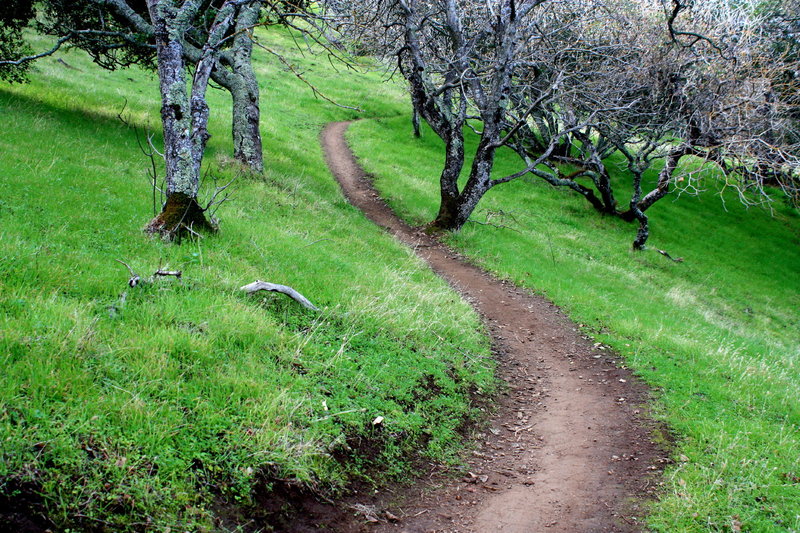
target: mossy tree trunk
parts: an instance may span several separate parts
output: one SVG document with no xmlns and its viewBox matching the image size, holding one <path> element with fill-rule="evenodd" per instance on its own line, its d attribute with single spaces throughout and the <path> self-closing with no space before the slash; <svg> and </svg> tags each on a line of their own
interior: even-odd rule
<svg viewBox="0 0 800 533">
<path fill-rule="evenodd" d="M 259 0 L 231 0 L 212 2 L 165 0 L 73 0 L 47 6 L 53 9 L 47 22 L 43 22 L 43 30 L 55 35 L 72 35 L 70 44 L 85 49 L 106 68 L 126 67 L 132 59 L 149 66 L 152 41 L 158 48 L 152 6 L 167 6 L 175 15 L 166 17 L 166 23 L 175 30 L 181 25 L 183 32 L 177 30 L 173 36 L 175 44 L 180 46 L 186 65 L 197 65 L 204 57 L 204 33 L 210 18 L 216 15 L 223 4 L 230 4 L 235 10 L 235 29 L 230 50 L 214 50 L 217 61 L 212 70 L 212 79 L 232 95 L 234 157 L 258 173 L 263 170 L 259 124 L 260 117 L 258 88 L 251 62 L 253 45 L 251 30 L 257 25 L 263 2 Z M 90 32 L 91 37 L 75 39 L 74 36 L 88 31 L 83 26 L 75 27 L 74 11 L 89 7 L 108 25 Z M 185 32 L 191 25 L 193 32 L 192 39 L 187 39 Z M 187 20 L 188 13 L 194 13 L 194 20 Z M 160 30 L 162 43 L 165 29 Z"/>
<path fill-rule="evenodd" d="M 147 0 L 156 40 L 158 73 L 162 103 L 161 114 L 164 139 L 164 152 L 166 179 L 166 201 L 160 214 L 147 225 L 147 231 L 168 236 L 176 234 L 180 228 L 198 221 L 185 218 L 191 212 L 196 216 L 199 210 L 202 226 L 207 224 L 204 214 L 197 204 L 199 177 L 194 171 L 192 133 L 192 121 L 183 54 L 182 38 L 186 23 L 181 23 L 179 17 L 182 11 L 169 2 L 157 0 Z"/>
<path fill-rule="evenodd" d="M 421 137 L 420 122 L 420 116 L 418 110 L 412 106 L 412 124 L 413 132 L 414 136 L 418 138 Z"/>
<path fill-rule="evenodd" d="M 199 4 L 185 1 L 180 7 L 171 0 L 146 0 L 156 39 L 158 72 L 162 105 L 161 114 L 164 137 L 164 151 L 166 182 L 166 200 L 161 213 L 148 224 L 145 230 L 171 239 L 187 230 L 209 230 L 213 229 L 197 199 L 202 161 L 209 135 L 207 129 L 209 110 L 206 100 L 206 92 L 212 71 L 217 60 L 223 37 L 231 25 L 237 4 L 244 3 L 227 0 L 219 10 L 209 32 L 207 40 L 194 66 L 194 75 L 191 85 L 187 90 L 187 66 L 184 62 L 184 36 L 196 14 Z"/>
<path fill-rule="evenodd" d="M 252 29 L 258 22 L 260 10 L 259 6 L 252 4 L 242 7 L 236 18 L 234 43 L 232 52 L 233 60 L 233 84 L 230 88 L 233 101 L 232 124 L 232 133 L 234 145 L 234 158 L 255 172 L 263 172 L 263 155 L 260 128 L 259 86 L 252 64 L 252 52 L 253 48 Z"/>
</svg>

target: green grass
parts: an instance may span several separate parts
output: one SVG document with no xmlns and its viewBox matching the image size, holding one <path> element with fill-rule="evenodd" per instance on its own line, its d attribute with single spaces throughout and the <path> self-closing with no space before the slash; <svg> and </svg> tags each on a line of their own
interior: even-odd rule
<svg viewBox="0 0 800 533">
<path fill-rule="evenodd" d="M 653 505 L 649 525 L 655 531 L 731 531 L 739 521 L 743 532 L 800 531 L 800 280 L 800 216 L 778 201 L 774 218 L 761 209 L 744 209 L 731 194 L 723 194 L 725 209 L 713 179 L 706 180 L 704 193 L 696 197 L 670 195 L 650 209 L 651 246 L 685 258 L 684 263 L 673 263 L 652 250 L 637 254 L 629 249 L 637 228 L 616 219 L 599 217 L 582 198 L 535 180 L 519 180 L 488 192 L 472 219 L 492 222 L 505 228 L 469 223 L 459 232 L 448 236 L 449 243 L 495 274 L 547 296 L 599 341 L 612 345 L 630 366 L 655 389 L 655 413 L 675 431 L 674 464 L 667 469 L 659 500 Z M 443 159 L 442 145 L 428 128 L 415 140 L 407 117 L 359 122 L 350 128 L 349 141 L 391 206 L 413 225 L 433 220 L 438 204 L 438 177 Z M 497 175 L 516 169 L 513 155 L 505 153 L 498 158 Z M 624 174 L 615 170 L 616 189 L 626 191 Z"/>
<path fill-rule="evenodd" d="M 152 215 L 151 189 L 145 174 L 149 163 L 137 147 L 136 132 L 116 118 L 124 106 L 128 122 L 159 132 L 158 88 L 154 75 L 139 70 L 101 71 L 81 53 L 72 52 L 40 61 L 27 85 L 0 86 L 0 395 L 0 501 L 40 494 L 50 518 L 61 528 L 213 530 L 219 505 L 249 505 L 255 486 L 269 486 L 273 478 L 289 478 L 320 492 L 333 493 L 354 477 L 405 476 L 416 456 L 455 461 L 463 422 L 478 415 L 474 396 L 493 392 L 495 385 L 486 337 L 475 313 L 410 253 L 345 202 L 324 163 L 317 136 L 324 122 L 360 116 L 314 98 L 310 90 L 270 55 L 259 53 L 255 63 L 261 82 L 266 171 L 263 177 L 238 179 L 233 198 L 220 209 L 221 231 L 215 236 L 174 246 L 145 236 L 141 230 Z M 298 52 L 286 32 L 268 31 L 260 36 L 273 50 L 285 52 L 314 84 L 339 102 L 363 107 L 367 116 L 397 116 L 405 106 L 399 88 L 381 83 L 378 73 L 334 72 L 326 58 Z M 213 91 L 207 170 L 225 180 L 237 174 L 230 161 L 229 100 L 223 92 Z M 280 295 L 247 297 L 237 287 L 258 279 L 292 285 L 323 310 L 309 312 Z M 182 281 L 169 278 L 128 289 L 128 273 L 119 258 L 145 278 L 160 267 L 183 270 Z M 371 424 L 378 415 L 386 418 L 382 425 Z"/>
</svg>

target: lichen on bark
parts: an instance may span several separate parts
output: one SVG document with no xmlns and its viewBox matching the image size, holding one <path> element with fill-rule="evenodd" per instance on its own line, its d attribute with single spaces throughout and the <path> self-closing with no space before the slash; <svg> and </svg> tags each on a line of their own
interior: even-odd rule
<svg viewBox="0 0 800 533">
<path fill-rule="evenodd" d="M 210 76 L 217 61 L 224 37 L 231 25 L 235 11 L 234 2 L 226 0 L 218 11 L 200 55 L 192 60 L 193 76 L 191 86 L 187 88 L 187 72 L 190 68 L 185 62 L 184 34 L 199 8 L 199 2 L 189 0 L 178 7 L 168 0 L 147 0 L 157 47 L 158 71 L 162 104 L 161 112 L 164 135 L 164 151 L 166 182 L 166 200 L 161 213 L 147 225 L 146 231 L 169 238 L 179 237 L 187 232 L 214 231 L 214 227 L 206 218 L 204 209 L 197 202 L 202 160 L 209 135 L 207 129 L 209 110 L 206 100 L 206 92 Z"/>
</svg>

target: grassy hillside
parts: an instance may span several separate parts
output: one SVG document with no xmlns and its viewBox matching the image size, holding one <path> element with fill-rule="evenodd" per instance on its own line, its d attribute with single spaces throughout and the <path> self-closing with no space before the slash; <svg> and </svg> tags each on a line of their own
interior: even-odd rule
<svg viewBox="0 0 800 533">
<path fill-rule="evenodd" d="M 250 503 L 255 486 L 264 491 L 284 479 L 323 492 L 336 491 L 348 478 L 407 473 L 416 451 L 441 461 L 454 457 L 462 422 L 476 414 L 473 398 L 494 388 L 487 342 L 476 314 L 411 254 L 346 203 L 326 168 L 317 138 L 323 123 L 362 116 L 314 98 L 312 92 L 273 57 L 261 52 L 256 61 L 262 92 L 266 174 L 237 179 L 233 198 L 220 209 L 221 229 L 218 235 L 177 245 L 146 237 L 141 230 L 152 215 L 152 192 L 145 175 L 149 162 L 138 149 L 135 130 L 117 119 L 122 109 L 130 124 L 159 133 L 158 82 L 152 74 L 135 69 L 102 72 L 79 52 L 39 61 L 28 85 L 0 85 L 0 492 L 0 513 L 34 514 L 42 503 L 55 526 L 116 531 L 127 529 L 220 530 L 220 508 Z M 400 93 L 375 75 L 333 70 L 326 58 L 299 52 L 287 34 L 275 30 L 261 35 L 272 50 L 284 52 L 329 97 L 364 108 L 367 116 L 394 116 L 405 107 Z M 238 172 L 230 162 L 229 98 L 214 90 L 207 171 L 227 181 Z M 258 279 L 294 286 L 322 309 L 317 314 L 279 295 L 247 297 L 237 287 Z M 183 276 L 128 289 L 128 270 L 115 260 L 125 261 L 144 278 L 160 267 L 183 270 Z"/>
<path fill-rule="evenodd" d="M 552 299 L 599 341 L 611 345 L 656 391 L 658 415 L 676 431 L 675 463 L 668 469 L 660 500 L 654 506 L 649 525 L 656 531 L 800 531 L 800 249 L 800 216 L 777 201 L 774 217 L 759 209 L 744 209 L 733 195 L 720 194 L 711 178 L 700 197 L 670 195 L 651 209 L 651 246 L 685 258 L 684 263 L 672 263 L 654 251 L 635 253 L 630 250 L 636 226 L 597 215 L 584 200 L 539 181 L 522 180 L 491 190 L 472 218 L 504 228 L 471 223 L 447 238 L 451 244 L 489 270 Z M 429 129 L 417 140 L 406 117 L 357 123 L 350 129 L 350 142 L 392 207 L 414 225 L 430 222 L 436 214 L 442 145 Z M 498 162 L 498 175 L 515 167 L 514 157 L 506 152 Z M 625 191 L 624 177 L 618 174 L 616 190 Z"/>
</svg>

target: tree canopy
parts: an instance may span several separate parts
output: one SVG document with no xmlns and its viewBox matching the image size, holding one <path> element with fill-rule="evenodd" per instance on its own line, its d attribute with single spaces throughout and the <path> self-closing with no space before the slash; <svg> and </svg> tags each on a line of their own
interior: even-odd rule
<svg viewBox="0 0 800 533">
<path fill-rule="evenodd" d="M 0 61 L 0 80 L 15 82 L 24 81 L 28 63 L 12 64 L 17 60 L 33 52 L 24 39 L 22 32 L 24 28 L 28 26 L 34 15 L 34 7 L 31 0 L 8 0 L 0 3 L 0 59 L 5 59 L 11 62 L 4 64 Z"/>
<path fill-rule="evenodd" d="M 504 0 L 486 3 L 467 0 L 327 0 L 325 4 L 338 29 L 361 49 L 372 50 L 393 61 L 407 82 L 414 108 L 445 143 L 445 160 L 439 182 L 441 202 L 433 227 L 458 230 L 466 221 L 482 196 L 494 186 L 531 175 L 582 194 L 597 211 L 640 224 L 633 248 L 643 248 L 650 232 L 646 210 L 675 187 L 691 193 L 702 186 L 697 179 L 707 164 L 718 168 L 726 187 L 736 188 L 745 204 L 768 203 L 774 199 L 773 187 L 780 187 L 791 202 L 798 200 L 798 103 L 797 18 L 785 4 L 777 2 L 669 2 L 586 0 Z M 633 194 L 621 210 L 606 164 L 613 154 L 623 157 Z M 521 157 L 520 171 L 507 176 L 492 176 L 495 151 L 507 145 Z M 458 180 L 464 165 L 464 128 L 471 128 L 479 137 L 468 179 L 461 187 Z M 649 191 L 646 173 L 660 168 L 658 180 Z"/>
</svg>

